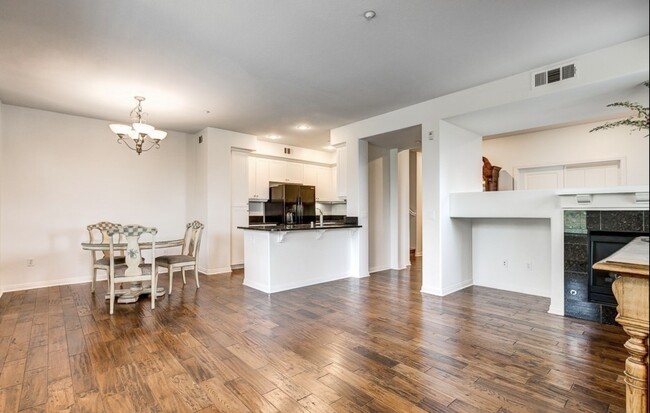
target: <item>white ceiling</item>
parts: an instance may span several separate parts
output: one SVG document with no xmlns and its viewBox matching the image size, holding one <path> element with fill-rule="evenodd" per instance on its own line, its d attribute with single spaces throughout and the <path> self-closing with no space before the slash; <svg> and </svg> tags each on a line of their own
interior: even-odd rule
<svg viewBox="0 0 650 413">
<path fill-rule="evenodd" d="M 4 103 L 127 123 L 135 94 L 147 97 L 144 107 L 156 128 L 193 132 L 209 126 L 257 135 L 280 134 L 284 143 L 314 148 L 327 144 L 330 129 L 379 114 L 535 68 L 649 34 L 649 0 L 502 0 L 496 1 L 474 0 L 319 0 L 189 0 L 122 0 L 100 1 L 68 0 L 0 0 L 0 100 Z M 377 17 L 368 23 L 362 16 L 368 8 L 377 11 Z M 310 131 L 298 131 L 294 127 L 301 122 L 313 125 Z"/>
</svg>

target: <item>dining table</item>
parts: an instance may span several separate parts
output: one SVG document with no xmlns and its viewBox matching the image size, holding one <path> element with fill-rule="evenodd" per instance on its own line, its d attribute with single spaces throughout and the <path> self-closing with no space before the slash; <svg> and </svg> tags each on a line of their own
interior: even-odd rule
<svg viewBox="0 0 650 413">
<path fill-rule="evenodd" d="M 151 286 L 143 286 L 142 282 L 133 282 L 129 288 L 116 289 L 115 294 L 118 297 L 117 302 L 123 304 L 138 302 L 140 295 L 147 295 L 152 293 Z M 83 250 L 92 251 L 107 251 L 111 248 L 109 243 L 99 243 L 83 242 L 81 245 Z M 155 242 L 156 249 L 164 249 L 168 248 L 181 247 L 184 241 L 183 239 L 174 239 L 172 240 L 164 240 Z M 126 251 L 128 243 L 113 243 L 113 251 Z M 153 242 L 142 242 L 138 244 L 142 250 L 152 250 Z M 156 287 L 156 297 L 160 297 L 165 295 L 166 291 L 164 287 Z M 105 293 L 105 299 L 110 299 L 110 293 Z"/>
</svg>

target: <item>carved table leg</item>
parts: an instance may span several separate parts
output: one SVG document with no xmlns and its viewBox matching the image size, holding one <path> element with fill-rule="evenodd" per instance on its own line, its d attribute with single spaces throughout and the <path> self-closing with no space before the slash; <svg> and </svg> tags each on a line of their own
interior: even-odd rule
<svg viewBox="0 0 650 413">
<path fill-rule="evenodd" d="M 616 320 L 630 337 L 624 346 L 630 355 L 627 359 L 625 365 L 626 401 L 626 412 L 643 413 L 648 413 L 648 359 L 649 311 L 648 298 L 649 294 L 648 279 L 628 277 L 624 273 L 613 282 L 612 288 L 618 303 Z"/>
<path fill-rule="evenodd" d="M 644 331 L 631 327 L 627 327 L 622 324 L 626 333 L 631 337 L 624 345 L 630 355 L 627 359 L 625 365 L 626 401 L 627 412 L 633 412 L 648 413 L 648 349 L 647 345 L 648 335 L 648 330 Z"/>
</svg>

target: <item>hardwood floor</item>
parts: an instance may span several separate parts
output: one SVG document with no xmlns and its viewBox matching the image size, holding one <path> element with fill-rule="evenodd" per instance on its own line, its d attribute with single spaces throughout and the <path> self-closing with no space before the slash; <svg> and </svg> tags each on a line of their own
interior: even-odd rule
<svg viewBox="0 0 650 413">
<path fill-rule="evenodd" d="M 173 295 L 156 300 L 157 308 L 151 312 L 148 297 L 135 304 L 116 304 L 115 316 L 108 316 L 108 305 L 103 298 L 106 283 L 99 283 L 97 295 L 91 295 L 89 283 L 9 293 L 0 298 L 0 412 L 215 412 L 425 412 L 560 412 L 624 412 L 625 392 L 622 375 L 626 353 L 623 347 L 626 337 L 620 328 L 546 314 L 548 299 L 478 287 L 469 288 L 442 298 L 419 294 L 420 270 L 417 262 L 411 271 L 385 271 L 363 280 L 350 279 L 269 295 L 242 286 L 243 274 L 202 277 L 199 291 L 190 276 L 185 288 L 177 275 Z"/>
</svg>

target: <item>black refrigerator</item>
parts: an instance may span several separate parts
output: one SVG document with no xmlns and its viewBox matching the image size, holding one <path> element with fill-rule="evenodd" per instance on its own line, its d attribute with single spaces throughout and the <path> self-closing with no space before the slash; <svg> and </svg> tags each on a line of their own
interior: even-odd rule
<svg viewBox="0 0 650 413">
<path fill-rule="evenodd" d="M 307 224 L 311 222 L 315 222 L 316 209 L 315 202 L 315 187 L 296 184 L 274 184 L 270 187 L 269 200 L 265 206 L 266 222 L 282 224 Z"/>
</svg>

